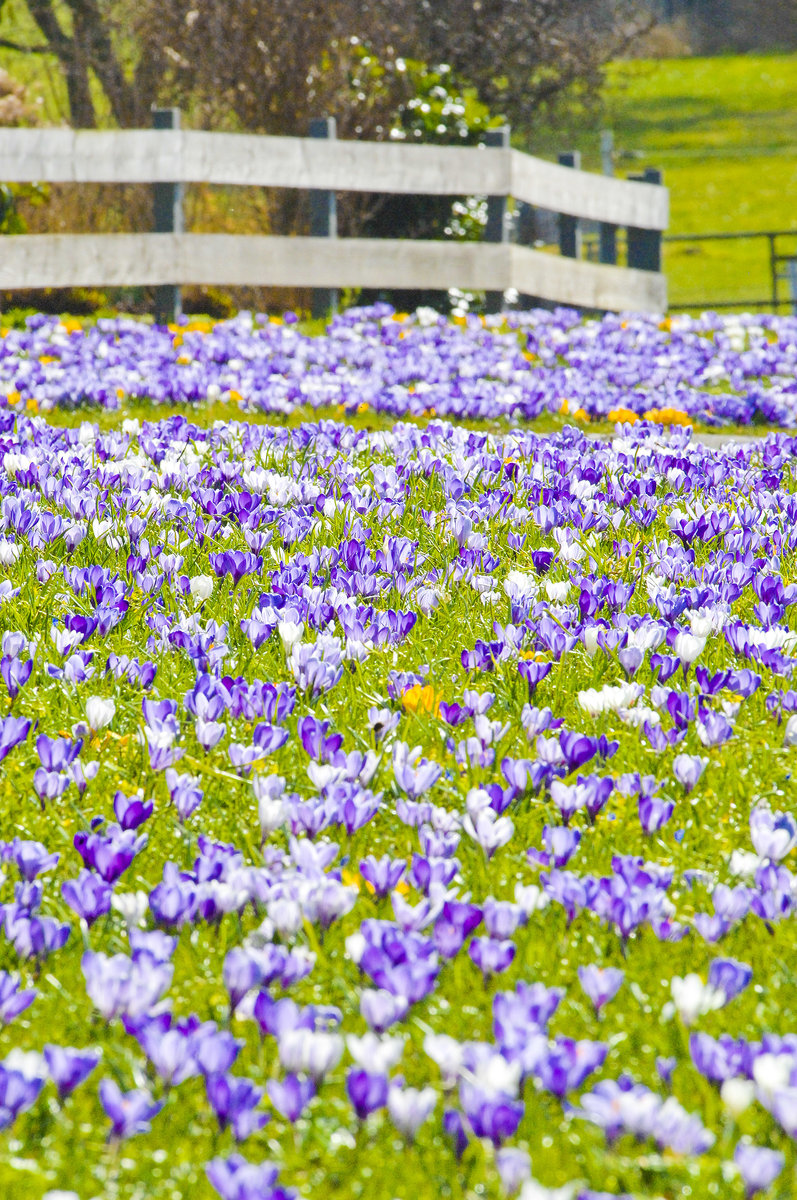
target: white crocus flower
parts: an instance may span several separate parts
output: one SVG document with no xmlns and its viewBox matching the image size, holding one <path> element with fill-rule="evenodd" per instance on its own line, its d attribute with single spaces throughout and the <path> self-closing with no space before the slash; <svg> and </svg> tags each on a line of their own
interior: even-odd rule
<svg viewBox="0 0 797 1200">
<path fill-rule="evenodd" d="M 304 624 L 290 621 L 280 621 L 278 624 L 278 633 L 282 642 L 286 655 L 289 656 L 293 648 L 301 642 L 304 630 Z"/>
<path fill-rule="evenodd" d="M 397 1065 L 403 1054 L 406 1039 L 402 1036 L 386 1036 L 380 1037 L 374 1033 L 369 1032 L 361 1036 L 350 1034 L 346 1036 L 346 1044 L 350 1054 L 358 1066 L 375 1073 L 386 1074 Z"/>
<path fill-rule="evenodd" d="M 116 893 L 112 896 L 111 904 L 113 909 L 119 912 L 126 926 L 130 928 L 144 925 L 149 908 L 149 900 L 147 892 L 143 891 Z"/>
<path fill-rule="evenodd" d="M 734 1078 L 723 1081 L 720 1091 L 721 1098 L 725 1108 L 735 1120 L 751 1105 L 755 1098 L 755 1085 L 752 1081 L 742 1078 Z"/>
<path fill-rule="evenodd" d="M 671 992 L 674 1005 L 683 1023 L 688 1026 L 694 1023 L 697 1017 L 713 1010 L 723 1007 L 727 1000 L 725 993 L 708 985 L 694 972 L 683 977 L 677 976 L 671 980 Z"/>
<path fill-rule="evenodd" d="M 674 654 L 684 662 L 690 664 L 696 661 L 702 653 L 706 644 L 706 637 L 699 637 L 693 634 L 683 632 L 676 635 L 673 645 Z"/>
<path fill-rule="evenodd" d="M 756 1057 L 753 1066 L 753 1076 L 756 1085 L 763 1096 L 767 1099 L 788 1086 L 794 1066 L 794 1061 L 792 1055 L 764 1054 Z"/>
<path fill-rule="evenodd" d="M 193 599 L 199 602 L 206 601 L 212 594 L 214 586 L 214 580 L 212 576 L 206 575 L 200 575 L 190 578 L 190 592 Z"/>
<path fill-rule="evenodd" d="M 90 730 L 97 731 L 112 723 L 117 708 L 113 699 L 96 696 L 90 696 L 86 701 L 86 717 Z"/>
</svg>

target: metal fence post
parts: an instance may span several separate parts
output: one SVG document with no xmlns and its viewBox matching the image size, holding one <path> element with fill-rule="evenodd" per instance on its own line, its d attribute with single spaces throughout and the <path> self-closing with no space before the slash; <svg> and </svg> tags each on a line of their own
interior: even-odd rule
<svg viewBox="0 0 797 1200">
<path fill-rule="evenodd" d="M 336 195 L 334 191 L 311 189 L 309 194 L 310 214 L 310 237 L 337 238 L 337 218 Z M 337 310 L 338 292 L 332 288 L 314 288 L 312 294 L 311 312 L 314 319 L 322 319 Z M 309 137 L 319 139 L 334 139 L 336 135 L 336 121 L 334 117 L 312 119 L 309 124 Z"/>
<path fill-rule="evenodd" d="M 508 243 L 507 212 L 507 196 L 487 196 L 487 219 L 483 240 L 488 243 Z M 510 149 L 510 126 L 505 126 L 487 131 L 485 135 L 485 146 L 489 148 Z M 504 305 L 504 291 L 487 291 L 485 297 L 485 311 L 489 314 L 501 313 Z"/>
<path fill-rule="evenodd" d="M 561 256 L 581 259 L 582 249 L 581 228 L 578 218 L 563 214 L 559 214 L 558 220 L 559 228 L 559 248 Z M 580 151 L 559 153 L 558 160 L 560 165 L 580 170 L 581 162 Z"/>
<path fill-rule="evenodd" d="M 184 187 L 182 183 L 157 183 L 152 186 L 153 202 L 153 224 L 155 233 L 182 233 L 184 229 L 183 209 Z M 182 307 L 180 285 L 157 285 L 154 290 L 154 319 L 159 324 L 167 324 L 174 321 L 180 316 Z M 159 108 L 152 106 L 152 121 L 153 129 L 159 130 L 180 129 L 180 108 Z"/>
<path fill-rule="evenodd" d="M 599 262 L 605 264 L 616 265 L 617 259 L 617 243 L 616 239 L 617 225 L 601 222 L 599 226 Z M 602 171 L 603 176 L 611 177 L 614 175 L 614 137 L 612 129 L 603 129 L 600 135 L 600 148 Z"/>
<path fill-rule="evenodd" d="M 661 272 L 661 246 L 662 238 L 661 231 L 628 227 L 627 232 L 627 267 L 656 272 Z M 628 180 L 655 184 L 662 184 L 662 173 L 659 169 L 647 168 L 642 175 L 629 175 Z"/>
</svg>

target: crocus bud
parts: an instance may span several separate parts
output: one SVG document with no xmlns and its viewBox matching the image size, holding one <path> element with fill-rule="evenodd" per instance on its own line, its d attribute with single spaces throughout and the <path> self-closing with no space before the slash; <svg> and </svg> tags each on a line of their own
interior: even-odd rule
<svg viewBox="0 0 797 1200">
<path fill-rule="evenodd" d="M 720 1090 L 721 1099 L 726 1109 L 735 1120 L 754 1102 L 756 1089 L 752 1081 L 741 1078 L 733 1078 L 724 1081 Z"/>
<path fill-rule="evenodd" d="M 115 715 L 116 707 L 113 699 L 96 696 L 90 696 L 86 702 L 86 716 L 89 727 L 94 731 L 98 731 L 111 723 Z"/>
<path fill-rule="evenodd" d="M 198 575 L 190 579 L 190 590 L 192 598 L 199 602 L 206 601 L 212 595 L 214 583 L 213 578 L 208 575 Z"/>
<path fill-rule="evenodd" d="M 286 655 L 290 655 L 292 648 L 301 642 L 304 630 L 304 623 L 297 624 L 291 621 L 280 621 L 277 626 L 279 635 L 283 645 Z"/>
</svg>

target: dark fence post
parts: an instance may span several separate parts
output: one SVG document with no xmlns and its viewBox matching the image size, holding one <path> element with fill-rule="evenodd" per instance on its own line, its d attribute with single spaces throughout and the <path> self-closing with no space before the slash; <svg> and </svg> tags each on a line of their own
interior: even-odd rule
<svg viewBox="0 0 797 1200">
<path fill-rule="evenodd" d="M 559 226 L 559 247 L 561 255 L 570 258 L 581 258 L 582 247 L 580 222 L 577 218 L 564 214 L 559 214 L 558 222 Z M 580 151 L 559 153 L 558 161 L 560 165 L 573 168 L 580 169 L 581 163 Z"/>
<path fill-rule="evenodd" d="M 484 234 L 484 241 L 490 243 L 504 243 L 508 241 L 508 231 L 506 218 L 507 210 L 507 196 L 487 196 L 487 221 Z M 510 145 L 510 126 L 505 126 L 487 131 L 485 135 L 485 145 L 489 148 L 509 149 Z M 485 311 L 489 314 L 501 313 L 504 305 L 504 291 L 487 291 L 485 297 Z"/>
<path fill-rule="evenodd" d="M 627 232 L 627 267 L 656 272 L 661 272 L 661 231 L 628 227 Z M 632 181 L 661 184 L 663 175 L 659 169 L 647 168 L 642 175 L 629 175 L 628 179 Z"/>
<path fill-rule="evenodd" d="M 602 222 L 599 225 L 599 262 L 604 264 L 615 265 L 617 261 L 617 241 L 616 237 L 617 229 L 616 225 Z M 614 175 L 614 138 L 612 129 L 603 129 L 600 135 L 600 147 L 602 171 L 603 176 L 611 177 Z"/>
<path fill-rule="evenodd" d="M 310 237 L 337 238 L 337 219 L 336 196 L 334 191 L 311 189 L 309 194 L 310 212 Z M 321 319 L 326 317 L 337 309 L 338 293 L 336 289 L 328 288 L 313 288 L 311 310 L 313 319 Z M 321 139 L 334 139 L 336 135 L 336 121 L 333 116 L 311 120 L 309 124 L 309 137 Z"/>
<path fill-rule="evenodd" d="M 183 211 L 184 188 L 182 183 L 155 183 L 153 187 L 153 224 L 155 233 L 182 233 L 184 229 Z M 154 288 L 154 316 L 156 323 L 164 325 L 174 321 L 181 315 L 181 293 L 179 285 L 161 285 Z M 180 129 L 180 108 L 152 108 L 152 127 L 157 130 Z"/>
<path fill-rule="evenodd" d="M 776 252 L 776 233 L 767 234 L 769 245 L 769 258 L 771 282 L 772 300 L 772 309 L 774 313 L 778 313 L 779 307 L 778 274 L 778 260 Z"/>
</svg>

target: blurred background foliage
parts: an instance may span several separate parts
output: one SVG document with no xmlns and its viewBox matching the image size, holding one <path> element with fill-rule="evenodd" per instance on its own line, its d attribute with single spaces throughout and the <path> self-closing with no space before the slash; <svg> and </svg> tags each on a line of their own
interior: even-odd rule
<svg viewBox="0 0 797 1200">
<path fill-rule="evenodd" d="M 301 0 L 287 6 L 277 0 L 169 0 L 0 0 L 0 124 L 66 123 L 82 128 L 150 125 L 152 105 L 178 105 L 184 127 L 304 136 L 311 118 L 335 115 L 339 137 L 472 144 L 482 140 L 487 129 L 509 122 L 514 146 L 552 158 L 561 149 L 579 148 L 589 169 L 599 169 L 599 129 L 613 127 L 617 168 L 663 165 L 673 196 L 673 230 L 793 227 L 791 196 L 797 181 L 794 129 L 797 29 L 797 0 L 571 0 Z M 151 227 L 151 195 L 145 186 L 59 185 L 43 189 L 8 188 L 0 194 L 2 232 L 142 231 Z M 339 228 L 342 235 L 478 238 L 485 222 L 484 197 L 432 198 L 340 195 Z M 191 231 L 306 233 L 307 199 L 292 190 L 196 187 L 186 189 L 186 223 Z M 705 268 L 725 296 L 767 270 L 753 259 L 756 247 L 735 247 L 723 255 L 689 246 L 667 254 L 673 301 L 695 295 L 695 268 Z M 308 307 L 307 292 L 272 294 L 262 289 L 187 289 L 186 306 L 221 317 L 240 307 Z M 97 303 L 96 293 L 26 297 L 31 304 L 82 311 Z M 146 311 L 151 298 L 142 292 L 101 295 L 105 303 Z M 394 296 L 399 307 L 434 297 Z"/>
</svg>

